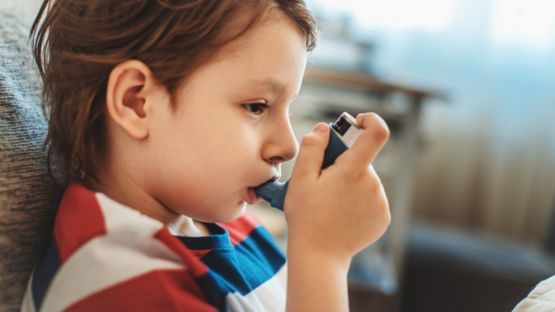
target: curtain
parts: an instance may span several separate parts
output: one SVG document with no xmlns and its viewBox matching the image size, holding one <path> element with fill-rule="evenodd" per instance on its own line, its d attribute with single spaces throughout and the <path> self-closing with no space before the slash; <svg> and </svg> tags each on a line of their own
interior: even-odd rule
<svg viewBox="0 0 555 312">
<path fill-rule="evenodd" d="M 339 2 L 311 0 L 308 4 L 324 23 L 337 17 L 343 21 L 347 20 L 351 36 L 368 40 L 376 46 L 372 62 L 373 73 L 383 79 L 447 92 L 449 100 L 445 102 L 428 102 L 421 120 L 421 147 L 412 216 L 499 234 L 520 240 L 539 244 L 545 242 L 553 212 L 555 193 L 555 34 L 555 2 L 543 0 L 446 0 L 394 1 L 352 0 Z"/>
</svg>

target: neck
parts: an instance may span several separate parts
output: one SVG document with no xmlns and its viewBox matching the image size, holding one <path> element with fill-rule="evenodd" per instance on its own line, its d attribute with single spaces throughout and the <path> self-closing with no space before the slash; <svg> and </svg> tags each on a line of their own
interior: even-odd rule
<svg viewBox="0 0 555 312">
<path fill-rule="evenodd" d="M 124 171 L 118 170 L 110 170 L 111 173 L 117 172 L 117 174 L 101 174 L 99 179 L 103 183 L 94 186 L 100 192 L 120 203 L 136 210 L 167 225 L 174 222 L 179 218 L 179 214 L 174 212 L 153 197 L 139 184 L 128 174 Z"/>
<path fill-rule="evenodd" d="M 138 211 L 167 225 L 173 223 L 179 219 L 180 215 L 174 212 L 157 200 L 131 175 L 123 169 L 114 169 L 108 168 L 99 175 L 100 183 L 95 185 L 95 189 L 116 201 L 122 204 Z"/>
<path fill-rule="evenodd" d="M 124 169 L 113 169 L 109 167 L 98 176 L 101 183 L 95 184 L 95 189 L 116 201 L 141 213 L 159 221 L 166 225 L 178 225 L 182 232 L 187 224 L 187 231 L 189 236 L 202 236 L 211 234 L 205 225 L 186 216 L 177 213 L 168 208 L 155 198 L 137 181 L 138 179 L 134 177 Z"/>
</svg>

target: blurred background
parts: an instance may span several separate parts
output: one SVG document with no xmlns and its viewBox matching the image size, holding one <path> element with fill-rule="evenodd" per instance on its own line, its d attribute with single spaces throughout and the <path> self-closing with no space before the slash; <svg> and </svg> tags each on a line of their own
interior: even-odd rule
<svg viewBox="0 0 555 312">
<path fill-rule="evenodd" d="M 555 66 L 555 2 L 540 0 L 431 0 L 405 1 L 348 0 L 342 1 L 308 0 L 307 4 L 318 20 L 321 34 L 317 49 L 312 53 L 301 94 L 294 105 L 294 127 L 300 139 L 318 120 L 333 121 L 343 110 L 352 113 L 375 111 L 383 116 L 392 130 L 392 137 L 375 164 L 390 199 L 393 221 L 388 233 L 376 244 L 359 254 L 353 262 L 349 278 L 352 311 L 510 311 L 541 280 L 555 273 Z M 273 214 L 268 219 L 276 234 L 283 233 L 280 216 Z M 272 212 L 262 209 L 264 217 Z"/>
<path fill-rule="evenodd" d="M 548 0 L 343 0 L 307 0 L 307 4 L 318 20 L 321 35 L 317 48 L 311 55 L 302 91 L 293 107 L 292 122 L 299 140 L 318 121 L 332 121 L 344 110 L 354 115 L 360 112 L 375 111 L 384 117 L 392 131 L 391 139 L 374 164 L 382 179 L 391 204 L 393 223 L 382 239 L 359 254 L 353 261 L 349 277 L 351 310 L 359 311 L 509 311 L 541 280 L 555 273 L 555 122 L 555 47 L 555 2 Z M 262 204 L 251 207 L 281 242 L 285 241 L 285 226 L 282 214 Z M 1 6 L 19 12 L 29 23 L 38 7 L 38 0 L 17 1 L 7 0 Z M 291 173 L 292 163 L 283 168 L 285 178 Z"/>
</svg>

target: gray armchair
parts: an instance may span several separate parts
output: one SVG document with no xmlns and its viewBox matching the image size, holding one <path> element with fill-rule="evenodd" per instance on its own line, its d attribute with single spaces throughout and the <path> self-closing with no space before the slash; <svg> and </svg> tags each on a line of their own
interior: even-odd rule
<svg viewBox="0 0 555 312">
<path fill-rule="evenodd" d="M 46 163 L 46 154 L 43 144 L 47 129 L 47 122 L 41 107 L 40 88 L 40 79 L 33 62 L 28 39 L 29 29 L 16 17 L 6 12 L 0 11 L 0 311 L 18 311 L 28 278 L 37 259 L 44 250 L 45 244 L 49 238 L 56 207 L 62 192 L 49 178 Z"/>
<path fill-rule="evenodd" d="M 475 312 L 510 311 L 541 281 L 555 274 L 555 255 L 542 247 L 527 245 L 506 239 L 492 237 L 465 230 L 419 224 L 419 226 L 414 226 L 409 239 L 403 289 L 402 311 L 418 312 L 422 311 L 429 312 L 441 311 L 462 312 L 470 311 Z M 532 311 L 553 311 L 544 308 Z"/>
</svg>

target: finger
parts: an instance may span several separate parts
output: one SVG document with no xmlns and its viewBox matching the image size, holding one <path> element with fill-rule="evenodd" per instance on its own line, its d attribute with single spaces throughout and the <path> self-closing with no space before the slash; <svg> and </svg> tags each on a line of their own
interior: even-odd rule
<svg viewBox="0 0 555 312">
<path fill-rule="evenodd" d="M 367 167 L 375 158 L 386 142 L 390 134 L 388 126 L 380 116 L 374 113 L 357 114 L 357 124 L 363 131 L 359 136 L 350 149 L 345 152 L 344 158 L 348 159 L 347 163 L 357 167 Z"/>
<path fill-rule="evenodd" d="M 324 123 L 318 123 L 314 129 L 313 133 L 307 135 L 303 138 L 298 156 L 292 174 L 292 179 L 316 179 L 319 175 L 324 157 L 324 152 L 329 140 L 329 127 Z"/>
</svg>

